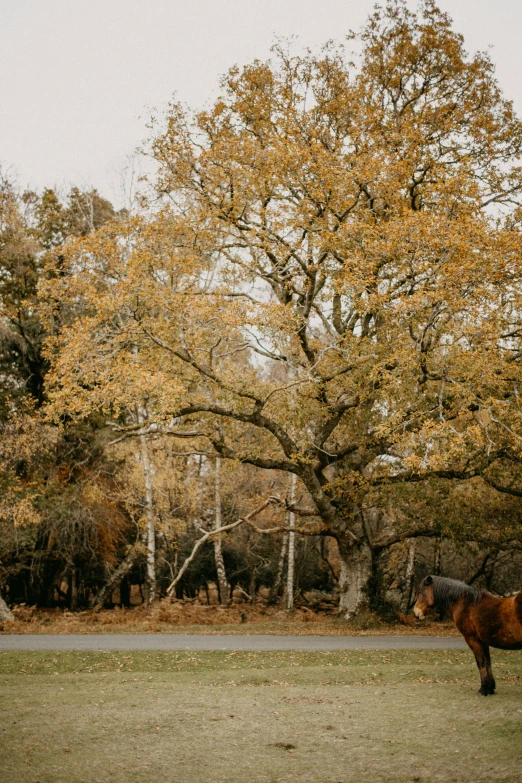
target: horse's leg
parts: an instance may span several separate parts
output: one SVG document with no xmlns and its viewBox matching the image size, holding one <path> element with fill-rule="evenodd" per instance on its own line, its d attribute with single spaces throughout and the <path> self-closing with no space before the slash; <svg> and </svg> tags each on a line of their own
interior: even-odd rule
<svg viewBox="0 0 522 783">
<path fill-rule="evenodd" d="M 495 695 L 496 683 L 492 671 L 490 652 L 489 645 L 483 643 L 484 649 L 484 654 L 486 662 L 486 676 L 489 689 L 489 695 Z"/>
<path fill-rule="evenodd" d="M 480 694 L 485 696 L 494 694 L 495 690 L 495 681 L 492 673 L 489 646 L 475 637 L 467 637 L 466 642 L 473 652 L 475 656 L 481 679 L 481 686 L 479 690 Z"/>
</svg>

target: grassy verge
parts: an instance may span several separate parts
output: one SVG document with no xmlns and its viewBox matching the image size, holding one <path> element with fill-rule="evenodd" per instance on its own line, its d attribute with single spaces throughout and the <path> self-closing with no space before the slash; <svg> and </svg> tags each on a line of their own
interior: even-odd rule
<svg viewBox="0 0 522 783">
<path fill-rule="evenodd" d="M 32 651 L 0 652 L 0 678 L 4 675 L 46 675 L 112 673 L 123 674 L 135 673 L 176 675 L 176 681 L 193 683 L 195 675 L 205 684 L 220 684 L 220 679 L 231 678 L 238 684 L 250 685 L 276 682 L 275 672 L 291 685 L 310 683 L 319 685 L 338 684 L 398 684 L 409 681 L 419 684 L 452 682 L 466 684 L 478 678 L 473 657 L 468 650 L 384 650 L 364 651 L 343 651 L 69 651 Z M 522 681 L 522 654 L 515 651 L 493 651 L 494 664 L 498 680 Z"/>
<path fill-rule="evenodd" d="M 478 677 L 469 651 L 404 651 L 268 652 L 21 652 L 0 654 L 0 702 L 2 735 L 0 778 L 11 783 L 193 783 L 350 783 L 426 781 L 478 783 L 522 781 L 522 654 L 494 651 L 498 695 L 485 699 L 477 696 Z"/>
</svg>

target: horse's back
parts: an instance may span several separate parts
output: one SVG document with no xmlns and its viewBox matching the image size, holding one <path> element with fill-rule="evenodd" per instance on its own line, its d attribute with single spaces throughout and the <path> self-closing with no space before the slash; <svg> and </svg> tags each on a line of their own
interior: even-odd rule
<svg viewBox="0 0 522 783">
<path fill-rule="evenodd" d="M 479 611 L 480 622 L 482 639 L 493 647 L 504 649 L 522 649 L 522 592 L 509 598 L 497 599 L 493 602 L 486 599 L 483 604 L 483 611 Z"/>
<path fill-rule="evenodd" d="M 522 592 L 520 592 L 514 597 L 515 609 L 519 622 L 522 624 Z"/>
</svg>

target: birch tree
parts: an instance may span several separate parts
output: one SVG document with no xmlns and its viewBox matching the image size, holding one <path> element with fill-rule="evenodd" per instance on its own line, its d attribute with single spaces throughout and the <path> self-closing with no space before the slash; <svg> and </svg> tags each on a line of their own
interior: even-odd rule
<svg viewBox="0 0 522 783">
<path fill-rule="evenodd" d="M 153 604 L 156 594 L 156 558 L 154 506 L 153 495 L 153 478 L 154 472 L 153 463 L 150 456 L 147 436 L 143 430 L 146 420 L 146 410 L 140 405 L 137 409 L 137 419 L 142 431 L 139 437 L 143 470 L 145 493 L 146 541 L 147 541 L 146 559 L 147 575 L 147 604 L 149 607 Z"/>
<path fill-rule="evenodd" d="M 287 520 L 289 529 L 288 536 L 288 551 L 287 555 L 288 559 L 286 593 L 286 609 L 290 614 L 294 608 L 295 568 L 295 514 L 293 510 L 295 502 L 296 475 L 292 474 L 290 478 L 289 497 L 288 495 L 289 505 L 287 513 Z"/>
<path fill-rule="evenodd" d="M 227 580 L 225 567 L 222 550 L 222 536 L 216 535 L 213 540 L 214 552 L 219 594 L 219 600 L 222 605 L 227 606 L 229 602 L 229 586 Z M 215 459 L 214 487 L 215 491 L 215 530 L 219 531 L 222 526 L 221 509 L 221 459 L 218 455 Z"/>
</svg>

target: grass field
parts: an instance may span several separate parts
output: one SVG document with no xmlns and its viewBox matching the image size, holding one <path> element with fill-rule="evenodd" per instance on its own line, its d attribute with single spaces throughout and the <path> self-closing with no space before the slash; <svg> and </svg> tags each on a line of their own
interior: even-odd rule
<svg viewBox="0 0 522 783">
<path fill-rule="evenodd" d="M 32 652 L 0 653 L 0 780 L 10 783 L 241 783 L 413 783 L 437 781 L 461 783 L 522 782 L 522 653 L 493 652 L 499 694 L 486 698 L 476 695 L 479 683 L 472 655 L 466 651 L 352 651 L 348 652 L 132 652 L 126 653 Z"/>
</svg>

